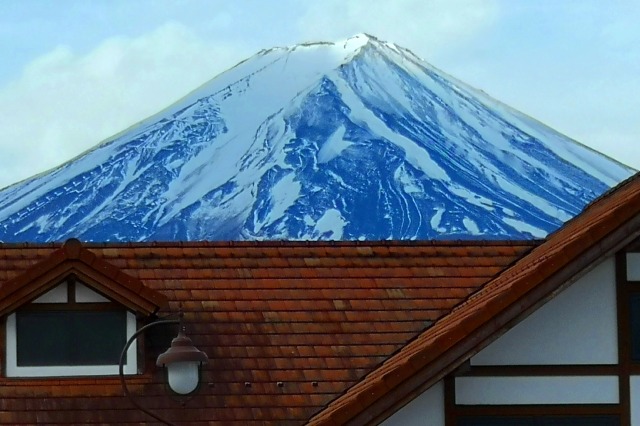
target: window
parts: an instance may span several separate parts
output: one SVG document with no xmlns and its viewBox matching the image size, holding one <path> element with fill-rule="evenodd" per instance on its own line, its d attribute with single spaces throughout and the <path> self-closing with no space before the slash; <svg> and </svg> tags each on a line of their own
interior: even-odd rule
<svg viewBox="0 0 640 426">
<path fill-rule="evenodd" d="M 124 308 L 71 278 L 9 315 L 6 322 L 7 349 L 6 360 L 6 372 L 8 377 L 78 376 L 97 375 L 117 375 L 120 353 L 128 338 L 135 332 L 136 324 L 135 315 Z M 136 349 L 134 344 L 126 355 L 125 373 L 134 374 L 137 369 Z"/>
<path fill-rule="evenodd" d="M 120 350 L 126 343 L 126 311 L 66 311 L 26 310 L 16 312 L 15 317 L 17 341 L 17 366 L 85 365 L 110 365 L 119 363 Z"/>
<path fill-rule="evenodd" d="M 457 425 L 460 426 L 618 426 L 620 423 L 618 416 L 520 416 L 514 417 L 490 416 L 482 417 L 463 417 L 458 420 Z"/>
<path fill-rule="evenodd" d="M 628 300 L 628 320 L 622 319 L 620 321 L 628 321 L 629 333 L 629 339 L 630 355 L 632 363 L 640 363 L 640 287 L 637 285 L 640 280 L 640 253 L 634 252 L 625 253 L 626 273 L 622 278 L 622 282 L 618 290 L 622 292 L 622 297 Z"/>
</svg>

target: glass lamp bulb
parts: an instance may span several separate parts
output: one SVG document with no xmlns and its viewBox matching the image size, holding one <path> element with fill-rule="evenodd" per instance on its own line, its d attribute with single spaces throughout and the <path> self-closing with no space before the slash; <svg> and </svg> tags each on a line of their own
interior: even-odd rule
<svg viewBox="0 0 640 426">
<path fill-rule="evenodd" d="M 197 388 L 199 381 L 199 368 L 200 362 L 189 361 L 187 362 L 175 362 L 167 365 L 168 382 L 171 389 L 178 394 L 185 395 L 191 393 Z"/>
</svg>

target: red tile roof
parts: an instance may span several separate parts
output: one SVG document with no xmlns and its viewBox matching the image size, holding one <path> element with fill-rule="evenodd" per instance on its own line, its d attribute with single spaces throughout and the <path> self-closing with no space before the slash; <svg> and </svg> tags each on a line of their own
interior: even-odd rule
<svg viewBox="0 0 640 426">
<path fill-rule="evenodd" d="M 302 424 L 342 394 L 349 396 L 354 391 L 344 392 L 358 382 L 475 291 L 533 247 L 534 243 L 496 242 L 435 243 L 391 242 L 369 243 L 334 242 L 263 242 L 251 243 L 84 244 L 84 248 L 95 257 L 92 264 L 108 269 L 104 276 L 123 285 L 143 285 L 148 296 L 157 292 L 168 299 L 168 308 L 159 313 L 184 311 L 190 338 L 211 360 L 205 369 L 202 388 L 183 408 L 166 394 L 162 373 L 155 368 L 154 359 L 161 349 L 148 342 L 143 374 L 127 379 L 132 393 L 140 395 L 140 403 L 181 424 L 279 424 Z M 15 379 L 0 377 L 0 424 L 136 424 L 150 420 L 123 398 L 116 378 Z M 59 262 L 60 245 L 0 245 L 0 295 L 11 295 L 18 284 L 27 285 L 34 268 Z"/>
<path fill-rule="evenodd" d="M 328 407 L 311 419 L 310 425 L 365 424 L 372 421 L 379 421 L 446 375 L 495 338 L 517 319 L 549 298 L 596 264 L 601 259 L 612 254 L 640 237 L 640 174 L 636 174 L 592 203 L 580 215 L 568 222 L 545 241 L 499 275 L 384 362 L 381 366 L 338 398 L 331 402 Z"/>
</svg>

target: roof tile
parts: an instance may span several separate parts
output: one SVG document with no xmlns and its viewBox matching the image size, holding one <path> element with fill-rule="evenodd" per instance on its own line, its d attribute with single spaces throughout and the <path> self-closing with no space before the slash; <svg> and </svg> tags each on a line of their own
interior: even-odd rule
<svg viewBox="0 0 640 426">
<path fill-rule="evenodd" d="M 261 423 L 300 424 L 378 366 L 382 362 L 522 254 L 535 246 L 530 243 L 473 242 L 469 243 L 397 242 L 364 243 L 354 242 L 271 242 L 217 243 L 85 244 L 79 248 L 79 259 L 89 261 L 109 279 L 120 280 L 140 295 L 150 290 L 149 299 L 156 293 L 170 301 L 160 315 L 182 308 L 193 343 L 207 352 L 211 360 L 204 372 L 205 383 L 197 397 L 204 407 L 216 407 L 211 412 L 189 403 L 185 409 L 167 403 L 161 373 L 150 367 L 147 373 L 130 379 L 139 384 L 130 386 L 135 394 L 144 392 L 148 406 L 168 407 L 166 413 L 173 417 L 176 409 L 185 422 L 212 422 L 246 424 Z M 118 382 L 112 378 L 64 379 L 64 386 L 53 380 L 28 381 L 0 378 L 0 396 L 20 399 L 23 403 L 8 406 L 8 415 L 30 420 L 34 416 L 69 423 L 82 416 L 78 398 L 89 398 L 93 415 L 82 421 L 85 425 L 147 420 L 121 400 Z M 36 277 L 40 270 L 39 262 L 64 262 L 60 245 L 22 245 L 0 244 L 0 293 L 17 276 Z M 69 416 L 61 419 L 55 409 L 63 405 Z M 379 383 L 394 384 L 397 377 L 389 375 Z M 51 405 L 41 405 L 44 397 Z"/>
</svg>

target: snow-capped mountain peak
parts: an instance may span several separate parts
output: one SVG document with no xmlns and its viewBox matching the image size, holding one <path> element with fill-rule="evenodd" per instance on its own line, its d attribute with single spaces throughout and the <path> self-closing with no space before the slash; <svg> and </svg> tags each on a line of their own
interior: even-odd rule
<svg viewBox="0 0 640 426">
<path fill-rule="evenodd" d="M 48 241 L 76 237 L 87 240 L 330 239 L 525 238 L 543 236 L 580 211 L 592 199 L 633 171 L 585 147 L 434 68 L 407 50 L 364 33 L 335 43 L 310 43 L 261 51 L 211 80 L 173 105 L 54 170 L 0 191 L 0 241 Z"/>
</svg>

